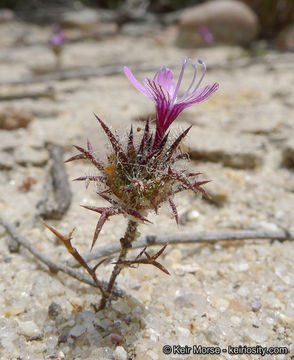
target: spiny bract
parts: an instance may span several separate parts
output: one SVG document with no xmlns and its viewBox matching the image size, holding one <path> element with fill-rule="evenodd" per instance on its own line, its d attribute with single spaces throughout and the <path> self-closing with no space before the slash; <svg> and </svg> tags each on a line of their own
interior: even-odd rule
<svg viewBox="0 0 294 360">
<path fill-rule="evenodd" d="M 111 216 L 119 214 L 125 214 L 144 222 L 150 222 L 145 216 L 149 210 L 153 210 L 157 213 L 159 207 L 163 202 L 168 201 L 171 207 L 177 223 L 178 217 L 176 207 L 172 199 L 173 195 L 182 191 L 190 189 L 196 193 L 201 192 L 205 194 L 204 188 L 200 187 L 208 181 L 197 181 L 198 173 L 191 173 L 184 170 L 176 170 L 173 165 L 179 160 L 185 158 L 186 154 L 180 153 L 177 149 L 180 143 L 190 130 L 191 126 L 179 135 L 172 143 L 168 144 L 168 132 L 158 145 L 154 146 L 154 135 L 150 130 L 149 120 L 147 120 L 139 145 L 135 145 L 134 136 L 132 126 L 128 136 L 128 140 L 124 147 L 103 121 L 96 116 L 103 129 L 107 135 L 114 151 L 108 157 L 109 163 L 105 164 L 97 158 L 89 141 L 86 149 L 78 146 L 74 147 L 81 153 L 70 158 L 66 162 L 82 159 L 88 159 L 100 171 L 101 175 L 80 177 L 74 180 L 79 180 L 101 182 L 104 186 L 104 190 L 96 193 L 113 206 L 107 207 L 83 206 L 87 209 L 97 212 L 101 215 L 97 224 L 92 243 L 93 247 L 105 221 Z"/>
</svg>

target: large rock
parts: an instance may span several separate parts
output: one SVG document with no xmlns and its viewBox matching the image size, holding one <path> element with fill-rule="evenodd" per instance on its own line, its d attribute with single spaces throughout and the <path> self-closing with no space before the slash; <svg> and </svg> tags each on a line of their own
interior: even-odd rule
<svg viewBox="0 0 294 360">
<path fill-rule="evenodd" d="M 237 134 L 218 130 L 213 132 L 207 129 L 200 129 L 195 126 L 190 129 L 189 136 L 190 155 L 192 160 L 220 163 L 224 166 L 239 169 L 254 169 L 260 166 L 263 161 L 263 155 L 262 151 L 265 140 L 264 136 L 257 136 L 246 134 Z"/>
<path fill-rule="evenodd" d="M 185 9 L 179 17 L 178 34 L 176 44 L 182 47 L 190 47 L 201 46 L 208 42 L 205 33 L 210 34 L 209 38 L 213 38 L 215 43 L 225 43 L 245 45 L 251 42 L 256 36 L 258 32 L 258 19 L 254 12 L 245 4 L 239 1 L 233 0 L 213 0 L 206 3 Z"/>
<path fill-rule="evenodd" d="M 99 13 L 97 10 L 88 8 L 84 8 L 77 11 L 69 11 L 64 14 L 62 22 L 62 25 L 67 26 L 74 27 L 82 29 L 89 29 L 95 26 L 100 22 L 100 18 Z"/>
<path fill-rule="evenodd" d="M 283 50 L 293 51 L 294 49 L 294 25 L 290 25 L 292 26 L 289 26 L 279 33 L 279 34 L 276 39 L 276 44 Z"/>
</svg>

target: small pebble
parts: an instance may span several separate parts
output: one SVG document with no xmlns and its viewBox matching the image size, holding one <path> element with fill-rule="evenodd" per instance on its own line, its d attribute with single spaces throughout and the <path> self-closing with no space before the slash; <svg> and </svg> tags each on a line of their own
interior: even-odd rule
<svg viewBox="0 0 294 360">
<path fill-rule="evenodd" d="M 38 337 L 42 336 L 41 332 L 37 325 L 32 321 L 26 321 L 22 322 L 19 322 L 19 333 L 27 337 Z"/>
<path fill-rule="evenodd" d="M 77 338 L 83 334 L 86 330 L 85 326 L 81 325 L 77 325 L 73 327 L 70 331 L 69 336 L 71 336 L 73 338 Z"/>
<path fill-rule="evenodd" d="M 60 305 L 54 302 L 52 302 L 49 307 L 48 310 L 48 315 L 51 320 L 53 320 L 61 313 L 62 309 Z"/>
<path fill-rule="evenodd" d="M 127 353 L 123 347 L 121 346 L 117 346 L 113 354 L 114 355 L 114 359 L 117 360 L 127 360 Z"/>
<path fill-rule="evenodd" d="M 116 345 L 120 345 L 124 342 L 124 338 L 121 335 L 113 333 L 111 334 L 110 335 L 110 339 L 112 343 Z"/>
<path fill-rule="evenodd" d="M 253 312 L 257 312 L 261 309 L 262 305 L 261 301 L 258 299 L 254 299 L 251 304 L 251 309 Z"/>
</svg>

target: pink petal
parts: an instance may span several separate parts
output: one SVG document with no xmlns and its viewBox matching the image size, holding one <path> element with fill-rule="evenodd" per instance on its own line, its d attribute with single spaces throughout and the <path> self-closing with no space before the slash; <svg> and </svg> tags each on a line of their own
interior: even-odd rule
<svg viewBox="0 0 294 360">
<path fill-rule="evenodd" d="M 124 66 L 123 69 L 125 73 L 125 74 L 129 80 L 133 85 L 135 87 L 141 92 L 145 95 L 149 97 L 151 96 L 149 94 L 144 87 L 135 77 L 131 71 L 127 66 Z"/>
<path fill-rule="evenodd" d="M 155 81 L 147 78 L 147 79 L 144 80 L 144 85 L 145 89 L 148 93 L 148 96 L 152 98 L 157 104 L 158 101 L 162 101 L 166 103 L 170 103 L 171 102 L 171 98 L 170 95 L 165 88 Z"/>
<path fill-rule="evenodd" d="M 172 70 L 168 68 L 164 67 L 163 67 L 155 74 L 154 78 L 154 82 L 155 81 L 165 89 L 170 95 L 172 97 L 175 89 L 174 74 Z"/>
</svg>

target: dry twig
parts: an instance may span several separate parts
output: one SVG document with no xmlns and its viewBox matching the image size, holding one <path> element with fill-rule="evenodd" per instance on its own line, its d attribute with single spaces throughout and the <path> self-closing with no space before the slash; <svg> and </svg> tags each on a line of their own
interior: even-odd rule
<svg viewBox="0 0 294 360">
<path fill-rule="evenodd" d="M 25 248 L 33 255 L 39 260 L 43 263 L 48 266 L 49 270 L 54 273 L 58 273 L 60 271 L 82 282 L 97 288 L 97 284 L 88 277 L 85 276 L 79 272 L 69 267 L 59 263 L 51 260 L 46 256 L 44 255 L 38 250 L 23 236 L 18 233 L 15 227 L 4 218 L 0 214 L 0 223 L 6 230 L 6 231 L 11 237 L 14 241 Z M 115 288 L 111 291 L 113 295 L 122 297 L 127 296 L 121 289 Z M 101 283 L 105 289 L 107 285 L 106 282 L 101 282 Z"/>
<path fill-rule="evenodd" d="M 135 249 L 158 245 L 173 244 L 204 243 L 210 244 L 221 241 L 232 240 L 246 240 L 253 239 L 276 240 L 294 240 L 294 232 L 284 229 L 278 227 L 274 225 L 272 230 L 263 228 L 251 230 L 243 230 L 210 232 L 208 231 L 188 234 L 160 235 L 148 235 L 139 239 L 132 244 L 132 249 Z M 120 245 L 115 243 L 110 245 L 100 247 L 93 251 L 82 254 L 85 261 L 89 261 L 112 255 L 120 251 Z M 71 266 L 77 266 L 76 262 L 75 262 L 70 259 L 66 263 Z"/>
<path fill-rule="evenodd" d="M 52 143 L 48 143 L 46 146 L 50 154 L 51 162 L 48 174 L 44 188 L 43 198 L 40 201 L 37 206 L 38 208 L 38 212 L 37 216 L 40 216 L 46 219 L 61 219 L 64 214 L 67 210 L 71 202 L 71 196 L 72 196 L 68 179 L 64 164 L 63 157 L 63 150 L 61 146 Z"/>
</svg>

